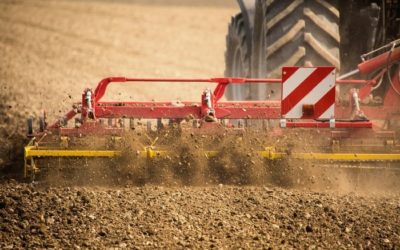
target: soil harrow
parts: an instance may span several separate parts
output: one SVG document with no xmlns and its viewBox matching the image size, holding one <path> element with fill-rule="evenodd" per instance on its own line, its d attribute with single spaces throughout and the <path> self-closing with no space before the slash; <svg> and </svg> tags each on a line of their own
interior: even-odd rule
<svg viewBox="0 0 400 250">
<path fill-rule="evenodd" d="M 356 70 L 336 79 L 336 67 L 282 67 L 282 79 L 214 78 L 209 79 L 141 78 L 111 77 L 101 80 L 94 90 L 88 88 L 83 91 L 81 101 L 73 105 L 73 109 L 49 126 L 44 115 L 39 120 L 40 128 L 34 132 L 32 128 L 32 119 L 28 120 L 29 136 L 31 140 L 25 148 L 25 161 L 24 176 L 34 176 L 41 168 L 35 160 L 45 158 L 93 158 L 100 157 L 109 158 L 121 156 L 122 152 L 118 147 L 118 142 L 127 130 L 133 129 L 138 120 L 147 121 L 147 128 L 151 130 L 151 121 L 157 121 L 158 130 L 166 129 L 173 124 L 179 127 L 182 122 L 192 122 L 190 130 L 200 133 L 218 133 L 218 131 L 244 131 L 249 127 L 258 126 L 266 130 L 272 141 L 276 141 L 288 134 L 295 133 L 300 137 L 304 134 L 313 134 L 309 142 L 310 147 L 299 146 L 292 150 L 279 148 L 274 145 L 263 145 L 255 152 L 267 161 L 285 158 L 290 158 L 309 161 L 322 161 L 331 163 L 366 162 L 393 162 L 392 166 L 397 166 L 400 159 L 399 129 L 400 101 L 400 49 L 394 45 L 388 51 L 359 64 Z M 216 83 L 214 90 L 207 88 L 201 94 L 199 102 L 163 102 L 149 101 L 111 102 L 102 100 L 109 85 L 128 82 L 134 84 L 149 82 L 163 82 L 167 84 L 202 83 Z M 281 84 L 281 100 L 249 101 L 221 101 L 226 87 L 231 84 Z M 362 101 L 370 96 L 373 90 L 387 76 L 390 84 L 381 103 L 366 103 Z M 171 148 L 157 147 L 154 142 L 137 153 L 141 158 L 152 158 L 168 155 Z M 90 148 L 78 147 L 80 141 L 93 137 L 99 137 L 106 141 L 107 147 L 97 144 Z M 208 158 L 218 156 L 218 151 L 203 149 L 204 156 Z M 348 79 L 355 74 L 367 76 L 368 79 Z"/>
</svg>

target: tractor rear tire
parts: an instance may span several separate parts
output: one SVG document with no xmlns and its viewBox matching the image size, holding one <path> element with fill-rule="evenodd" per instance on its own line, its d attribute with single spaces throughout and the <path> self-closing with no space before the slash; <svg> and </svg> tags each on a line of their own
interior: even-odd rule
<svg viewBox="0 0 400 250">
<path fill-rule="evenodd" d="M 231 19 L 228 29 L 228 33 L 226 37 L 226 41 L 225 64 L 225 77 L 248 77 L 250 74 L 250 50 L 248 47 L 248 39 L 250 39 L 246 33 L 243 16 L 239 13 Z M 248 85 L 238 84 L 231 84 L 227 86 L 226 93 L 226 98 L 229 100 L 244 100 L 248 98 L 249 89 Z"/>
<path fill-rule="evenodd" d="M 260 77 L 281 78 L 281 68 L 284 66 L 335 66 L 339 71 L 340 67 L 340 56 L 339 13 L 337 0 L 257 0 L 255 13 L 255 23 L 252 57 L 253 68 L 258 69 L 257 72 L 253 72 L 253 76 Z M 266 96 L 274 99 L 279 97 L 279 86 L 269 87 Z"/>
</svg>

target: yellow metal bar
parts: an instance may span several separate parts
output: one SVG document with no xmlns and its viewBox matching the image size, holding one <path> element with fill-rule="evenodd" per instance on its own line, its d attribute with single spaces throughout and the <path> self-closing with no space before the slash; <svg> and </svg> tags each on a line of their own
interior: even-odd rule
<svg viewBox="0 0 400 250">
<path fill-rule="evenodd" d="M 296 159 L 315 160 L 346 161 L 399 161 L 400 159 L 400 154 L 365 154 L 339 153 L 296 153 L 292 155 L 289 156 Z"/>
<path fill-rule="evenodd" d="M 337 161 L 400 161 L 400 154 L 377 154 L 371 153 L 373 154 L 363 153 L 294 153 L 290 154 L 278 152 L 275 152 L 273 148 L 267 148 L 263 151 L 258 152 L 261 157 L 271 160 L 286 158 L 298 159 L 307 160 L 314 160 Z"/>
<path fill-rule="evenodd" d="M 217 156 L 219 152 L 217 151 L 204 151 L 204 155 L 206 158 L 210 158 L 215 157 Z"/>
<path fill-rule="evenodd" d="M 370 162 L 377 161 L 400 161 L 400 153 L 390 154 L 369 154 L 361 153 L 363 154 L 345 153 L 295 153 L 287 154 L 289 153 L 276 152 L 273 147 L 268 147 L 261 151 L 257 151 L 259 156 L 268 160 L 273 160 L 287 158 L 306 160 L 325 161 L 333 162 L 338 161 Z M 35 157 L 105 157 L 109 158 L 121 156 L 121 151 L 111 150 L 78 150 L 56 149 L 51 149 L 37 148 L 32 141 L 24 149 L 24 176 L 26 177 L 31 176 L 32 178 L 39 169 L 35 162 Z M 149 159 L 170 154 L 170 151 L 155 150 L 153 146 L 149 146 L 138 152 L 139 157 Z M 209 158 L 218 157 L 219 151 L 201 151 L 200 155 Z"/>
<path fill-rule="evenodd" d="M 276 152 L 273 148 L 269 147 L 262 151 L 257 151 L 260 157 L 271 160 L 286 158 L 309 160 L 341 161 L 400 161 L 400 153 L 388 154 L 346 153 L 293 153 L 289 154 L 280 152 Z M 25 149 L 25 160 L 35 157 L 117 157 L 121 155 L 121 151 L 109 150 L 75 150 L 53 149 L 37 149 L 32 146 L 27 146 Z M 160 156 L 165 156 L 169 154 L 169 151 L 155 150 L 150 147 L 148 147 L 139 152 L 139 156 L 145 158 L 154 158 Z M 216 157 L 219 152 L 217 151 L 203 151 L 205 157 L 208 158 Z"/>
<path fill-rule="evenodd" d="M 60 149 L 38 149 L 33 146 L 26 146 L 24 152 L 25 150 L 25 159 L 29 159 L 33 157 L 116 157 L 121 156 L 121 151 L 111 150 L 82 150 Z M 168 151 L 155 150 L 147 146 L 143 151 L 139 151 L 139 156 L 146 158 L 154 158 L 158 156 L 164 156 L 168 154 Z"/>
<path fill-rule="evenodd" d="M 139 154 L 141 157 L 146 158 L 154 158 L 158 156 L 164 156 L 168 155 L 168 151 L 163 151 L 155 150 L 150 146 L 145 148 L 144 151 L 140 151 Z"/>
<path fill-rule="evenodd" d="M 262 157 L 271 160 L 281 159 L 285 157 L 286 154 L 281 153 L 277 152 L 274 151 L 276 150 L 272 147 L 266 147 L 264 151 L 258 151 L 258 154 Z"/>
<path fill-rule="evenodd" d="M 25 147 L 25 157 L 26 159 L 34 157 L 113 157 L 120 156 L 121 152 L 119 151 L 105 150 L 74 150 L 52 149 L 35 149 L 35 147 L 34 147 L 29 146 Z"/>
</svg>

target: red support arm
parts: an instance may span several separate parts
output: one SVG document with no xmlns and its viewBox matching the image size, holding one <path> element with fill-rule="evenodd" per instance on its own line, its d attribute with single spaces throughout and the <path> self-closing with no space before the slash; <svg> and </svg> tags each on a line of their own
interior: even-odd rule
<svg viewBox="0 0 400 250">
<path fill-rule="evenodd" d="M 375 71 L 382 68 L 388 64 L 390 65 L 395 62 L 400 60 L 400 47 L 393 49 L 393 51 L 389 51 L 373 58 L 362 63 L 358 65 L 358 69 L 361 74 L 367 74 Z"/>
</svg>

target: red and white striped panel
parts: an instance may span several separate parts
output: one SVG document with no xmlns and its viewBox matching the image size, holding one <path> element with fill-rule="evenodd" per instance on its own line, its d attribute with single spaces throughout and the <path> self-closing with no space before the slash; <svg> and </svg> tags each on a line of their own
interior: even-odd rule
<svg viewBox="0 0 400 250">
<path fill-rule="evenodd" d="M 282 67 L 282 98 L 281 113 L 283 118 L 290 119 L 300 118 L 305 119 L 330 119 L 334 117 L 336 71 L 335 67 Z M 310 116 L 303 115 L 303 105 L 314 105 L 314 113 Z"/>
</svg>

